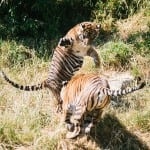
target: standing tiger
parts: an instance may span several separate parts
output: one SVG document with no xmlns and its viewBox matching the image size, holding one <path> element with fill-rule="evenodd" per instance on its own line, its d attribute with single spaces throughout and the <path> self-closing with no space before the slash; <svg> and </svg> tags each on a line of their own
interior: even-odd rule
<svg viewBox="0 0 150 150">
<path fill-rule="evenodd" d="M 2 77 L 9 83 L 13 86 L 20 89 L 20 90 L 31 91 L 39 90 L 45 88 L 49 88 L 55 96 L 58 103 L 58 108 L 58 112 L 60 107 L 61 110 L 61 104 L 60 93 L 62 86 L 62 81 L 69 81 L 74 74 L 74 73 L 80 69 L 83 63 L 83 60 L 84 56 L 91 56 L 94 60 L 96 66 L 97 68 L 100 64 L 99 58 L 97 53 L 93 47 L 92 44 L 93 40 L 98 36 L 100 28 L 100 25 L 96 23 L 88 22 L 83 22 L 70 29 L 69 31 L 64 38 L 61 38 L 56 48 L 55 48 L 48 77 L 43 82 L 36 85 L 29 85 L 23 86 L 25 85 L 20 85 L 9 79 L 3 71 L 2 72 Z"/>
<path fill-rule="evenodd" d="M 91 56 L 94 60 L 96 67 L 99 67 L 100 63 L 99 57 L 96 51 L 92 45 L 93 40 L 98 36 L 100 28 L 100 25 L 95 23 L 88 22 L 84 22 L 80 24 L 77 24 L 74 28 L 70 29 L 68 33 L 66 34 L 64 38 L 60 39 L 60 41 L 59 45 L 64 46 L 69 49 L 73 50 L 73 54 L 75 54 L 77 56 L 82 56 L 80 57 L 87 56 Z"/>
<path fill-rule="evenodd" d="M 63 103 L 63 108 L 64 120 L 66 124 L 68 131 L 66 138 L 74 138 L 80 134 L 82 128 L 83 129 L 85 133 L 89 133 L 91 129 L 98 121 L 101 117 L 101 115 L 104 109 L 110 102 L 110 96 L 115 96 L 127 94 L 142 88 L 145 86 L 145 82 L 140 81 L 140 82 L 137 86 L 124 89 L 116 90 L 111 90 L 110 88 L 107 80 L 103 78 L 96 74 L 79 74 L 71 79 L 68 83 L 66 82 L 63 87 L 61 91 L 61 96 Z"/>
</svg>

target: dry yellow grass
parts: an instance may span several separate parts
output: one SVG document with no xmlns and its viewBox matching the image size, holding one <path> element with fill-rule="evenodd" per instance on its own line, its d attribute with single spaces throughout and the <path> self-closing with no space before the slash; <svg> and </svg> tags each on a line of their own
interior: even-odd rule
<svg viewBox="0 0 150 150">
<path fill-rule="evenodd" d="M 132 16 L 124 20 L 119 20 L 116 22 L 116 26 L 118 30 L 118 32 L 121 38 L 125 40 L 129 38 L 128 37 L 132 34 L 134 34 L 138 32 L 148 32 L 150 29 L 149 30 L 150 17 L 149 15 L 145 16 L 145 14 L 144 16 L 145 10 L 140 11 L 139 13 Z"/>
<path fill-rule="evenodd" d="M 130 96 L 125 97 L 121 100 L 124 104 L 116 108 L 111 107 L 107 109 L 106 113 L 103 117 L 102 121 L 98 125 L 95 133 L 93 132 L 90 137 L 81 136 L 74 140 L 69 140 L 65 139 L 65 129 L 61 119 L 61 115 L 55 113 L 55 109 L 54 98 L 49 90 L 46 90 L 34 92 L 30 92 L 20 91 L 12 87 L 3 80 L 1 78 L 0 80 L 1 85 L 0 89 L 0 148 L 5 149 L 28 150 L 36 150 L 40 149 L 49 150 L 56 150 L 54 149 L 63 150 L 68 150 L 85 149 L 89 150 L 102 149 L 118 149 L 119 147 L 123 148 L 123 145 L 127 146 L 130 148 L 146 148 L 150 147 L 149 140 L 144 140 L 150 138 L 149 130 L 147 125 L 142 125 L 143 120 L 141 120 L 137 117 L 139 113 L 143 115 L 149 112 L 149 108 L 150 104 L 149 97 L 150 92 L 149 88 L 146 88 L 130 95 Z M 7 70 L 7 74 L 13 79 L 17 80 L 24 84 L 31 83 L 36 83 L 41 81 L 47 76 L 47 72 L 48 62 L 46 66 L 43 62 L 37 61 L 37 64 L 33 66 L 21 68 L 17 67 L 11 74 L 11 70 Z M 86 72 L 87 65 L 92 63 L 88 62 L 88 57 L 85 61 L 82 72 L 86 73 L 95 71 L 90 65 Z M 128 102 L 130 107 L 125 108 L 124 101 Z M 136 144 L 133 146 L 134 142 Z M 147 123 L 150 123 L 148 120 Z"/>
</svg>

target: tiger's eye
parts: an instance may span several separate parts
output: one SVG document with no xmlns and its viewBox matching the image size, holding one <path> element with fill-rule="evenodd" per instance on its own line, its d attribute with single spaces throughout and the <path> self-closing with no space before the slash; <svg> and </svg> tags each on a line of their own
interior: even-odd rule
<svg viewBox="0 0 150 150">
<path fill-rule="evenodd" d="M 100 24 L 98 24 L 95 26 L 99 29 L 100 28 Z"/>
</svg>

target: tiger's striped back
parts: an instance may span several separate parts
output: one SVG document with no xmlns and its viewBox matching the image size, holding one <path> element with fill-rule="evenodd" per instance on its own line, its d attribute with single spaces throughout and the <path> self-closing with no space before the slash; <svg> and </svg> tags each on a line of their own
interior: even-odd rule
<svg viewBox="0 0 150 150">
<path fill-rule="evenodd" d="M 67 138 L 73 138 L 77 136 L 78 136 L 81 131 L 81 127 L 85 126 L 85 132 L 90 132 L 90 128 L 94 125 L 96 124 L 96 123 L 99 119 L 100 118 L 104 108 L 110 103 L 110 96 L 115 96 L 127 94 L 140 89 L 144 87 L 145 86 L 145 82 L 141 82 L 138 86 L 134 87 L 132 87 L 122 90 L 123 89 L 117 90 L 111 90 L 109 87 L 108 81 L 106 79 L 102 78 L 98 75 L 94 74 L 82 74 L 72 78 L 62 89 L 61 93 L 61 97 L 63 102 L 63 109 L 66 125 L 67 123 L 68 129 L 69 130 L 71 131 L 67 133 Z M 88 124 L 83 120 L 89 117 L 88 116 L 88 115 L 92 116 L 90 120 L 91 120 Z"/>
</svg>

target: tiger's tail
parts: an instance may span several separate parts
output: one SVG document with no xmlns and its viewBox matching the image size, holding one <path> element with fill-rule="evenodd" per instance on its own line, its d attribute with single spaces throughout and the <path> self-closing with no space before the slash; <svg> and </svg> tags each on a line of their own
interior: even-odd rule
<svg viewBox="0 0 150 150">
<path fill-rule="evenodd" d="M 104 92 L 105 95 L 114 96 L 119 96 L 128 94 L 140 89 L 142 89 L 146 84 L 144 81 L 142 82 L 136 86 L 132 87 L 124 88 L 126 89 L 113 90 L 109 89 L 105 89 Z"/>
<path fill-rule="evenodd" d="M 20 85 L 17 83 L 16 83 L 8 78 L 6 74 L 2 71 L 1 70 L 1 75 L 5 80 L 6 81 L 14 87 L 20 89 L 20 90 L 29 91 L 35 91 L 43 89 L 47 87 L 47 84 L 45 79 L 42 83 L 35 85 Z"/>
</svg>

